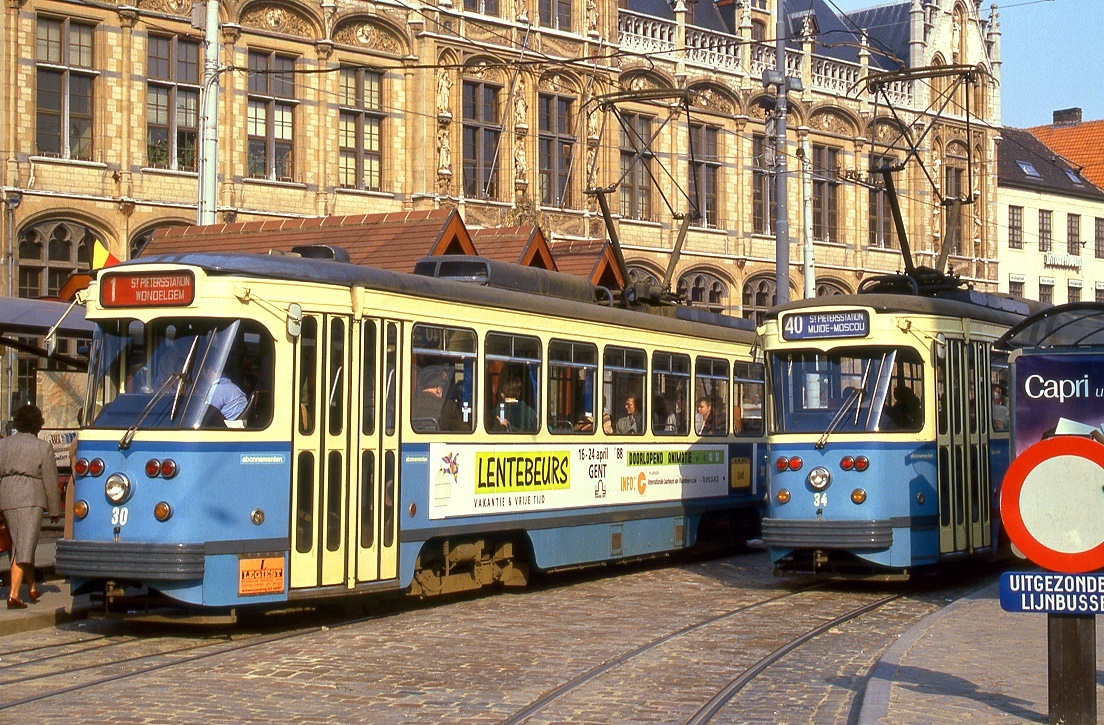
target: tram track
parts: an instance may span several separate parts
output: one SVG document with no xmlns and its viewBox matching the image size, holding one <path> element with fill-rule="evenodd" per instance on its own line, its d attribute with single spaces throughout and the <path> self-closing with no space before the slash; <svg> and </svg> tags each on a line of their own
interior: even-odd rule
<svg viewBox="0 0 1104 725">
<path fill-rule="evenodd" d="M 798 636 L 783 644 L 732 680 L 692 717 L 686 721 L 686 725 L 700 725 L 711 722 L 740 691 L 773 665 L 795 650 L 812 640 L 847 622 L 884 606 L 901 598 L 903 594 L 897 593 L 855 608 Z"/>
<path fill-rule="evenodd" d="M 207 636 L 200 641 L 166 649 L 159 649 L 164 643 L 177 643 L 180 637 L 162 637 L 156 638 L 128 637 L 115 641 L 0 666 L 0 691 L 8 698 L 14 687 L 61 680 L 69 683 L 62 687 L 43 689 L 10 699 L 0 699 L 0 711 L 135 677 L 215 657 L 342 627 L 360 624 L 381 616 L 371 615 L 354 619 L 304 627 L 272 634 L 220 635 Z M 155 650 L 105 662 L 57 667 L 58 661 L 72 660 L 78 662 L 91 653 L 107 648 L 134 644 Z M 48 672 L 6 677 L 12 671 L 44 665 L 49 662 L 53 668 Z M 51 646 L 24 648 L 20 653 L 67 646 L 73 643 L 59 643 Z M 102 636 L 80 640 L 78 644 L 101 641 L 112 637 Z M 90 675 L 86 680 L 73 683 L 72 678 Z"/>
</svg>

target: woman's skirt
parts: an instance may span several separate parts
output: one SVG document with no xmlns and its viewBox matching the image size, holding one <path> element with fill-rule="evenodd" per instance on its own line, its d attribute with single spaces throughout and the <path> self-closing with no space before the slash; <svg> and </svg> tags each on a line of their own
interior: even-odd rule
<svg viewBox="0 0 1104 725">
<path fill-rule="evenodd" d="M 43 509 L 37 506 L 4 509 L 3 514 L 13 541 L 12 561 L 21 564 L 34 564 L 37 545 L 39 539 L 42 521 Z"/>
</svg>

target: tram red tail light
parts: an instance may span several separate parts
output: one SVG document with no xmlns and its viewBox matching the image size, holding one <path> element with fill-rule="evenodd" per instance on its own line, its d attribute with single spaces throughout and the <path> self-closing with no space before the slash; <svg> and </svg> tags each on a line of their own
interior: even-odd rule
<svg viewBox="0 0 1104 725">
<path fill-rule="evenodd" d="M 97 477 L 103 474 L 105 470 L 105 464 L 103 460 L 99 458 L 93 458 L 88 465 L 88 471 L 91 476 Z"/>
<path fill-rule="evenodd" d="M 789 464 L 788 459 L 784 457 L 777 458 L 776 465 L 777 471 L 783 471 L 787 470 Z"/>
<path fill-rule="evenodd" d="M 178 467 L 175 461 L 171 459 L 164 459 L 160 465 L 160 475 L 166 479 L 170 479 L 176 476 L 178 472 Z"/>
<path fill-rule="evenodd" d="M 800 470 L 803 464 L 802 458 L 795 456 L 789 459 L 788 464 L 789 469 L 795 471 Z"/>
<path fill-rule="evenodd" d="M 855 459 L 850 456 L 844 456 L 840 462 L 840 466 L 842 470 L 847 471 L 853 470 L 855 466 Z"/>
<path fill-rule="evenodd" d="M 849 471 L 853 470 L 859 472 L 863 472 L 868 469 L 870 463 L 868 458 L 864 456 L 859 456 L 855 457 L 849 456 L 844 456 L 840 462 L 840 468 L 845 471 Z"/>
<path fill-rule="evenodd" d="M 144 470 L 146 475 L 151 478 L 154 478 L 158 476 L 160 472 L 161 463 L 156 459 L 151 459 L 146 462 Z"/>
<path fill-rule="evenodd" d="M 74 473 L 79 476 L 84 476 L 88 474 L 89 470 L 89 463 L 87 459 L 83 458 L 78 458 L 73 465 Z"/>
<path fill-rule="evenodd" d="M 855 470 L 861 472 L 865 472 L 869 467 L 869 459 L 864 456 L 858 456 L 855 460 Z"/>
</svg>

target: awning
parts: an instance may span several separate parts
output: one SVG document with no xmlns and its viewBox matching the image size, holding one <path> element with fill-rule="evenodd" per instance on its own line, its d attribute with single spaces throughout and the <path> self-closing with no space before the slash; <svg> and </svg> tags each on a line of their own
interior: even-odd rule
<svg viewBox="0 0 1104 725">
<path fill-rule="evenodd" d="M 46 300 L 0 297 L 0 346 L 6 346 L 44 358 L 48 357 L 73 367 L 86 368 L 87 360 L 60 354 L 49 356 L 45 350 L 17 338 L 43 338 L 56 324 L 58 338 L 92 339 L 93 324 L 85 320 L 83 305 L 73 305 L 71 311 L 69 303 Z"/>
<path fill-rule="evenodd" d="M 1075 302 L 1048 308 L 1029 317 L 1006 332 L 995 344 L 996 348 L 1009 351 L 1022 348 L 1083 347 L 1104 346 L 1104 302 Z"/>
</svg>

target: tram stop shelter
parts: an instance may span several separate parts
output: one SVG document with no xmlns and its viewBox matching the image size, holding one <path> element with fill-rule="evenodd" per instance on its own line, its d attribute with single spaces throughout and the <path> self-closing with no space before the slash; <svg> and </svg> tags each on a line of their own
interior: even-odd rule
<svg viewBox="0 0 1104 725">
<path fill-rule="evenodd" d="M 1101 491 L 1104 473 L 1104 417 L 1104 415 L 1104 302 L 1079 302 L 1043 309 L 1006 332 L 994 346 L 1009 353 L 1012 386 L 1011 419 L 1013 461 L 1001 485 L 1001 514 L 1007 536 L 1026 558 L 1052 572 L 1064 573 L 1075 591 L 1093 584 L 1098 590 L 1104 575 L 1104 495 Z M 1093 598 L 1040 598 L 1040 606 L 1026 606 L 1024 598 L 1012 596 L 1006 573 L 1002 576 L 1001 599 L 1004 610 L 1048 613 L 1048 668 L 1049 722 L 1096 722 L 1096 649 L 1095 618 L 1100 612 L 1097 600 L 1081 608 Z"/>
</svg>

